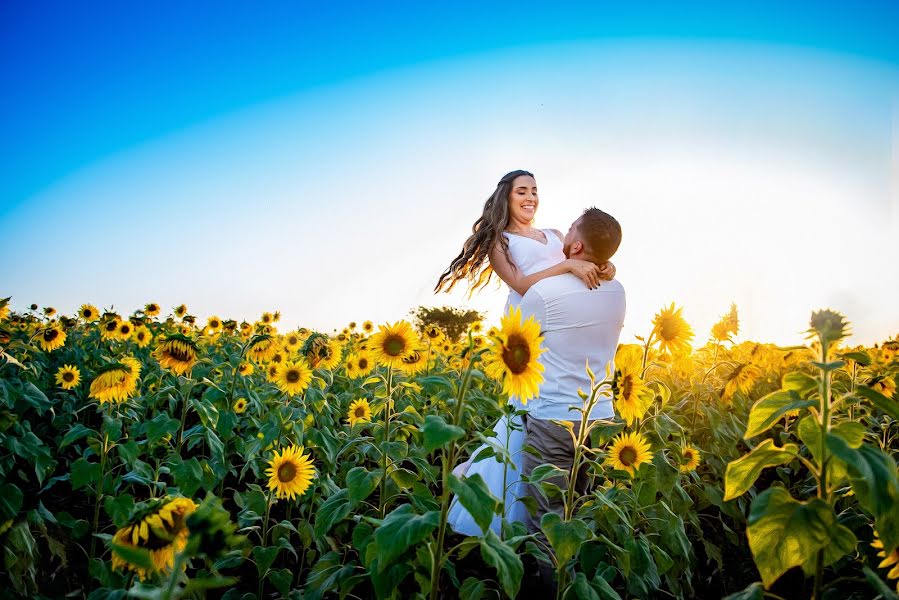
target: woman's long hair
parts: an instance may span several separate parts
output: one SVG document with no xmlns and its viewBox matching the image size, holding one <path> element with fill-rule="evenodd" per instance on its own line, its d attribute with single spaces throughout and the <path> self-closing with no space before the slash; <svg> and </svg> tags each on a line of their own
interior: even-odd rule
<svg viewBox="0 0 899 600">
<path fill-rule="evenodd" d="M 502 234 L 509 220 L 508 200 L 513 180 L 522 175 L 533 177 L 532 173 L 522 170 L 516 170 L 503 176 L 497 185 L 496 189 L 485 203 L 481 217 L 473 224 L 471 236 L 466 240 L 460 253 L 440 277 L 435 288 L 435 292 L 444 291 L 449 292 L 460 280 L 467 279 L 470 284 L 470 294 L 487 285 L 492 277 L 493 271 L 489 263 L 488 255 L 496 240 L 499 240 L 501 247 L 509 262 L 515 267 L 508 250 L 508 241 Z"/>
</svg>

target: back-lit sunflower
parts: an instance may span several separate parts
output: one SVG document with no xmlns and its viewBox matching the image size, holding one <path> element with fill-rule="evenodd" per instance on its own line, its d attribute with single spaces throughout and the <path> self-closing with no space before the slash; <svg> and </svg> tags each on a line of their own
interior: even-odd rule
<svg viewBox="0 0 899 600">
<path fill-rule="evenodd" d="M 160 304 L 152 302 L 145 305 L 144 310 L 144 314 L 151 317 L 158 316 L 160 312 Z"/>
<path fill-rule="evenodd" d="M 81 379 L 80 370 L 74 366 L 66 364 L 58 369 L 55 377 L 56 383 L 64 389 L 67 390 L 73 389 L 79 385 Z"/>
<path fill-rule="evenodd" d="M 612 466 L 615 470 L 623 470 L 633 476 L 640 465 L 651 462 L 653 456 L 648 442 L 642 434 L 637 432 L 627 433 L 623 432 L 614 438 L 607 457 L 604 464 Z"/>
<path fill-rule="evenodd" d="M 358 423 L 370 422 L 372 413 L 369 403 L 367 399 L 357 399 L 350 404 L 347 415 L 347 419 L 350 427 L 354 427 Z"/>
<path fill-rule="evenodd" d="M 118 339 L 123 340 L 129 340 L 134 330 L 134 327 L 130 321 L 123 321 L 118 324 L 117 333 Z"/>
<path fill-rule="evenodd" d="M 252 364 L 243 360 L 238 366 L 237 372 L 243 376 L 250 376 L 254 372 L 254 368 Z"/>
<path fill-rule="evenodd" d="M 38 331 L 35 338 L 39 346 L 46 352 L 51 352 L 63 346 L 65 343 L 67 335 L 60 324 L 54 322 L 49 324 Z"/>
<path fill-rule="evenodd" d="M 99 312 L 97 308 L 90 304 L 83 304 L 79 309 L 78 315 L 80 319 L 86 322 L 91 322 L 96 321 L 99 316 Z"/>
<path fill-rule="evenodd" d="M 297 496 L 302 496 L 312 484 L 315 474 L 313 463 L 311 456 L 305 453 L 302 446 L 292 445 L 281 452 L 276 452 L 265 473 L 269 477 L 268 488 L 275 492 L 276 497 L 292 499 Z"/>
<path fill-rule="evenodd" d="M 108 402 L 120 403 L 126 401 L 136 390 L 140 370 L 139 365 L 134 359 L 127 361 L 123 360 L 104 367 L 91 383 L 89 397 L 97 399 L 102 404 Z"/>
<path fill-rule="evenodd" d="M 647 386 L 635 371 L 626 370 L 614 381 L 615 391 L 614 408 L 629 426 L 637 419 L 642 419 L 654 400 L 654 391 Z"/>
<path fill-rule="evenodd" d="M 276 384 L 281 391 L 292 396 L 303 393 L 308 387 L 312 378 L 312 371 L 304 359 L 301 358 L 294 362 L 286 362 L 278 366 L 275 381 Z"/>
<path fill-rule="evenodd" d="M 136 327 L 132 336 L 138 347 L 142 348 L 148 346 L 152 340 L 152 335 L 149 329 L 146 325 L 141 325 Z"/>
<path fill-rule="evenodd" d="M 153 354 L 163 368 L 167 369 L 176 375 L 182 375 L 190 371 L 198 359 L 198 348 L 196 343 L 186 336 L 179 334 L 171 334 L 158 345 Z"/>
<path fill-rule="evenodd" d="M 130 570 L 135 572 L 142 581 L 157 572 L 167 572 L 173 568 L 175 556 L 184 550 L 189 533 L 186 523 L 186 518 L 198 508 L 191 499 L 166 497 L 161 499 L 148 501 L 148 507 L 137 513 L 130 524 L 118 530 L 112 538 L 112 543 L 119 546 L 142 548 L 149 551 L 152 568 L 147 570 L 130 562 L 113 547 L 112 556 L 112 567 L 116 570 Z"/>
<path fill-rule="evenodd" d="M 508 313 L 501 319 L 499 335 L 493 342 L 485 357 L 485 374 L 503 383 L 503 392 L 511 396 L 515 396 L 524 403 L 538 394 L 539 387 L 543 380 L 544 367 L 539 361 L 539 356 L 546 350 L 540 346 L 543 339 L 540 335 L 540 326 L 532 316 L 523 322 L 520 307 L 510 307 Z"/>
<path fill-rule="evenodd" d="M 653 335 L 659 342 L 660 351 L 672 354 L 678 354 L 689 350 L 690 346 L 689 342 L 693 337 L 693 330 L 681 315 L 682 308 L 675 309 L 674 302 L 670 307 L 662 309 L 653 319 Z"/>
<path fill-rule="evenodd" d="M 379 331 L 370 337 L 367 348 L 377 363 L 388 367 L 399 367 L 404 359 L 408 358 L 418 347 L 418 338 L 411 325 L 405 321 L 398 321 L 398 323 L 379 326 Z"/>
<path fill-rule="evenodd" d="M 741 363 L 734 368 L 729 375 L 726 382 L 723 395 L 724 399 L 729 399 L 738 391 L 745 395 L 748 394 L 755 382 L 761 375 L 760 369 L 751 363 Z"/>
<path fill-rule="evenodd" d="M 246 355 L 257 363 L 267 362 L 273 357 L 278 350 L 278 345 L 273 337 L 267 334 L 262 334 L 254 337 L 251 342 L 247 350 Z"/>
<path fill-rule="evenodd" d="M 700 453 L 697 449 L 690 445 L 688 445 L 681 451 L 681 458 L 679 466 L 680 471 L 687 472 L 695 470 L 699 465 L 701 457 Z"/>
</svg>

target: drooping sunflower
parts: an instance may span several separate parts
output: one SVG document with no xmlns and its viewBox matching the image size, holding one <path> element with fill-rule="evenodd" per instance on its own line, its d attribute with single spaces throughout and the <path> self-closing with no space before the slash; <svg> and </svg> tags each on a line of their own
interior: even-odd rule
<svg viewBox="0 0 899 600">
<path fill-rule="evenodd" d="M 278 350 L 278 345 L 273 337 L 267 334 L 262 334 L 254 337 L 251 341 L 246 353 L 248 357 L 258 363 L 266 362 L 270 360 Z"/>
<path fill-rule="evenodd" d="M 182 375 L 190 371 L 198 359 L 198 345 L 187 336 L 179 334 L 170 334 L 158 345 L 153 354 L 163 368 L 167 369 L 176 375 Z"/>
<path fill-rule="evenodd" d="M 316 333 L 310 336 L 305 342 L 302 349 L 302 353 L 305 357 L 307 362 L 313 369 L 317 368 L 331 370 L 335 369 L 341 362 L 343 345 L 336 339 L 328 339 L 325 335 Z"/>
<path fill-rule="evenodd" d="M 99 315 L 99 311 L 94 305 L 86 303 L 80 306 L 78 314 L 79 318 L 86 322 L 91 322 L 96 321 Z"/>
<path fill-rule="evenodd" d="M 350 427 L 354 427 L 358 423 L 371 421 L 372 412 L 369 403 L 367 399 L 357 399 L 351 403 L 348 410 L 347 417 Z"/>
<path fill-rule="evenodd" d="M 615 469 L 626 471 L 633 477 L 637 469 L 643 464 L 651 462 L 653 456 L 649 443 L 641 433 L 637 432 L 626 433 L 622 433 L 615 437 L 609 450 L 609 454 L 604 463 L 611 466 Z"/>
<path fill-rule="evenodd" d="M 741 363 L 734 368 L 729 375 L 726 382 L 723 396 L 726 400 L 732 398 L 734 394 L 738 391 L 744 394 L 748 394 L 755 382 L 761 375 L 760 369 L 751 363 Z"/>
<path fill-rule="evenodd" d="M 152 334 L 146 325 L 140 325 L 134 329 L 133 337 L 138 347 L 143 348 L 149 345 L 152 340 Z"/>
<path fill-rule="evenodd" d="M 126 401 L 136 390 L 141 365 L 133 358 L 127 357 L 119 362 L 104 367 L 91 383 L 89 397 L 97 399 L 102 404 L 108 402 L 120 403 Z"/>
<path fill-rule="evenodd" d="M 51 352 L 63 346 L 67 338 L 67 334 L 59 323 L 53 322 L 44 327 L 37 332 L 35 338 L 39 346 L 46 352 Z"/>
<path fill-rule="evenodd" d="M 191 499 L 166 497 L 161 499 L 147 501 L 149 506 L 137 514 L 130 524 L 118 530 L 111 539 L 114 545 L 148 549 L 152 563 L 152 568 L 148 570 L 129 562 L 113 546 L 112 559 L 112 567 L 116 570 L 133 570 L 143 581 L 156 572 L 166 572 L 173 568 L 175 556 L 185 548 L 189 533 L 186 523 L 186 518 L 198 508 Z"/>
<path fill-rule="evenodd" d="M 118 340 L 118 331 L 120 320 L 117 315 L 110 315 L 105 315 L 100 324 L 101 337 L 105 340 L 109 341 Z"/>
<path fill-rule="evenodd" d="M 144 310 L 144 314 L 148 316 L 153 317 L 158 316 L 160 312 L 160 304 L 152 302 L 145 305 Z"/>
<path fill-rule="evenodd" d="M 427 365 L 427 354 L 420 350 L 415 350 L 407 358 L 403 359 L 397 369 L 409 376 L 414 375 L 422 371 L 424 371 Z"/>
<path fill-rule="evenodd" d="M 275 381 L 276 384 L 281 391 L 292 396 L 298 394 L 302 394 L 308 387 L 312 379 L 312 371 L 304 359 L 300 358 L 293 362 L 286 362 L 278 366 Z"/>
<path fill-rule="evenodd" d="M 711 332 L 711 337 L 717 342 L 722 342 L 730 340 L 732 335 L 739 333 L 739 322 L 736 305 L 732 303 L 730 310 L 726 315 L 722 316 L 720 320 L 713 325 Z"/>
<path fill-rule="evenodd" d="M 693 337 L 693 330 L 681 316 L 682 308 L 675 309 L 674 302 L 670 307 L 662 309 L 653 319 L 653 335 L 659 342 L 659 347 L 662 352 L 673 354 L 678 354 L 689 350 L 690 346 L 689 342 Z"/>
<path fill-rule="evenodd" d="M 247 402 L 246 398 L 241 397 L 236 400 L 233 405 L 233 411 L 237 414 L 242 414 L 246 410 L 248 402 Z"/>
<path fill-rule="evenodd" d="M 700 451 L 688 444 L 681 452 L 681 458 L 679 468 L 681 472 L 687 472 L 695 470 L 699 465 L 701 457 Z"/>
<path fill-rule="evenodd" d="M 873 378 L 867 382 L 867 385 L 873 389 L 890 398 L 895 394 L 897 387 L 893 377 L 882 375 Z"/>
<path fill-rule="evenodd" d="M 399 367 L 404 359 L 408 358 L 418 347 L 418 339 L 409 323 L 405 321 L 399 321 L 394 324 L 381 325 L 378 332 L 372 335 L 368 342 L 367 347 L 375 361 L 379 364 L 390 367 Z"/>
<path fill-rule="evenodd" d="M 616 410 L 629 426 L 637 419 L 642 419 L 650 407 L 654 398 L 653 390 L 647 386 L 639 376 L 636 371 L 626 370 L 615 381 L 615 395 L 614 406 Z"/>
<path fill-rule="evenodd" d="M 311 456 L 305 453 L 302 446 L 291 445 L 280 453 L 276 451 L 274 457 L 269 463 L 269 467 L 265 472 L 269 477 L 268 488 L 275 492 L 276 497 L 292 499 L 297 496 L 302 496 L 312 484 L 315 476 L 315 471 Z"/>
<path fill-rule="evenodd" d="M 883 543 L 879 536 L 879 533 L 875 530 L 874 535 L 875 539 L 870 546 L 880 551 L 876 555 L 884 560 L 879 563 L 878 568 L 893 567 L 887 574 L 887 579 L 897 579 L 896 589 L 899 593 L 899 547 L 895 548 L 888 555 L 884 548 Z"/>
<path fill-rule="evenodd" d="M 532 316 L 523 322 L 520 307 L 510 307 L 509 312 L 501 319 L 499 335 L 485 355 L 485 374 L 503 383 L 503 392 L 511 396 L 515 396 L 524 403 L 537 396 L 543 377 L 544 366 L 539 362 L 539 357 L 545 350 L 542 346 L 543 339 L 540 335 L 540 325 Z"/>
<path fill-rule="evenodd" d="M 252 364 L 243 360 L 238 366 L 237 372 L 242 376 L 248 376 L 254 372 L 254 368 Z"/>
<path fill-rule="evenodd" d="M 59 368 L 55 376 L 56 383 L 65 390 L 69 390 L 78 386 L 81 380 L 80 370 L 74 366 L 67 364 Z"/>
<path fill-rule="evenodd" d="M 118 326 L 117 331 L 117 335 L 118 339 L 123 340 L 129 340 L 134 330 L 134 326 L 128 321 L 121 321 Z"/>
</svg>

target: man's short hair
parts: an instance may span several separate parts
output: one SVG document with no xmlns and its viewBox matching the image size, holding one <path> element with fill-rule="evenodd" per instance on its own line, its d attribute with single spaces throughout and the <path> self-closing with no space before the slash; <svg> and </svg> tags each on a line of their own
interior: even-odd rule
<svg viewBox="0 0 899 600">
<path fill-rule="evenodd" d="M 585 246 L 585 252 L 595 263 L 600 264 L 610 259 L 618 249 L 622 236 L 621 226 L 615 218 L 594 206 L 585 210 L 578 226 L 580 237 Z"/>
</svg>

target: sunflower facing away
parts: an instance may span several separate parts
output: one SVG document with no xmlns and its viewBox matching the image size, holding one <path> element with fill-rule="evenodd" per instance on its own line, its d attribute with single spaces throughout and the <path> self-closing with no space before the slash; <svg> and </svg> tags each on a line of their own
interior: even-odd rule
<svg viewBox="0 0 899 600">
<path fill-rule="evenodd" d="M 532 316 L 522 323 L 522 315 L 520 307 L 510 307 L 509 311 L 501 320 L 499 335 L 486 354 L 485 371 L 487 375 L 503 384 L 503 392 L 511 396 L 516 396 L 524 403 L 538 395 L 539 385 L 543 382 L 544 367 L 537 359 L 546 350 L 540 346 L 543 339 L 540 335 L 540 326 Z"/>
<path fill-rule="evenodd" d="M 275 378 L 275 383 L 281 391 L 292 396 L 303 393 L 308 387 L 312 378 L 312 371 L 304 359 L 301 358 L 294 362 L 286 362 L 278 366 Z"/>
<path fill-rule="evenodd" d="M 354 427 L 358 423 L 370 422 L 372 414 L 368 399 L 357 399 L 351 403 L 348 410 L 347 417 L 350 427 Z"/>
<path fill-rule="evenodd" d="M 878 568 L 893 567 L 887 574 L 887 579 L 895 579 L 899 578 L 899 547 L 895 548 L 891 553 L 887 554 L 877 531 L 875 531 L 875 538 L 870 546 L 880 551 L 876 555 L 884 560 L 879 563 Z M 896 590 L 899 592 L 899 580 L 897 580 Z"/>
<path fill-rule="evenodd" d="M 41 349 L 47 352 L 51 352 L 63 346 L 65 343 L 67 335 L 59 323 L 52 323 L 39 330 L 35 338 Z"/>
<path fill-rule="evenodd" d="M 78 368 L 67 364 L 59 368 L 55 376 L 56 383 L 66 390 L 73 389 L 79 385 L 81 378 L 80 372 Z"/>
<path fill-rule="evenodd" d="M 701 456 L 700 452 L 692 446 L 688 444 L 681 452 L 681 460 L 679 466 L 680 472 L 687 472 L 695 470 L 698 466 L 700 462 Z"/>
<path fill-rule="evenodd" d="M 159 344 L 153 354 L 163 368 L 167 369 L 176 375 L 182 375 L 190 371 L 196 363 L 198 359 L 198 346 L 189 338 L 180 334 L 172 334 Z"/>
<path fill-rule="evenodd" d="M 731 398 L 738 391 L 745 395 L 749 393 L 753 385 L 761 375 L 760 369 L 750 363 L 740 363 L 729 375 L 724 390 L 723 398 L 727 400 Z"/>
<path fill-rule="evenodd" d="M 637 432 L 622 433 L 614 438 L 607 457 L 604 464 L 612 466 L 614 469 L 626 471 L 633 477 L 640 465 L 651 462 L 653 456 L 648 442 L 642 434 Z"/>
<path fill-rule="evenodd" d="M 337 339 L 329 339 L 325 336 L 321 334 L 314 334 L 305 341 L 302 351 L 305 356 L 307 361 L 312 368 L 331 370 L 335 369 L 340 363 L 342 356 L 342 346 Z"/>
<path fill-rule="evenodd" d="M 89 397 L 97 399 L 102 404 L 108 402 L 124 402 L 136 391 L 138 378 L 140 374 L 140 363 L 131 357 L 124 357 L 118 363 L 114 363 L 104 368 L 94 379 L 91 383 Z"/>
<path fill-rule="evenodd" d="M 305 453 L 302 446 L 292 445 L 281 452 L 276 452 L 265 474 L 269 476 L 268 489 L 274 491 L 277 498 L 287 498 L 292 499 L 296 496 L 302 496 L 311 485 L 315 475 L 313 463 L 311 456 Z"/>
<path fill-rule="evenodd" d="M 682 307 L 675 310 L 673 302 L 670 307 L 662 309 L 653 319 L 653 335 L 659 342 L 659 347 L 662 352 L 676 354 L 689 350 L 689 343 L 693 336 L 693 330 L 681 315 Z"/>
<path fill-rule="evenodd" d="M 367 347 L 376 362 L 384 366 L 393 367 L 400 367 L 404 359 L 408 358 L 418 347 L 418 338 L 409 323 L 405 321 L 398 321 L 397 323 L 379 326 L 379 331 L 370 337 Z"/>
<path fill-rule="evenodd" d="M 149 571 L 131 563 L 119 555 L 114 547 L 112 554 L 112 567 L 116 570 L 133 570 L 143 581 L 156 572 L 165 572 L 173 568 L 175 555 L 184 550 L 189 533 L 186 523 L 187 516 L 197 510 L 197 506 L 191 499 L 166 497 L 158 500 L 151 500 L 149 508 L 141 513 L 128 525 L 120 529 L 114 534 L 112 541 L 114 545 L 143 548 L 149 551 L 153 566 Z"/>
</svg>

